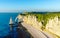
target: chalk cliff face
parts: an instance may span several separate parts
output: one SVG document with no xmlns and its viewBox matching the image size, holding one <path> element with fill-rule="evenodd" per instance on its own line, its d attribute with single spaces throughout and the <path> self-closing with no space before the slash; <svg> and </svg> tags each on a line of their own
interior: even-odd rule
<svg viewBox="0 0 60 38">
<path fill-rule="evenodd" d="M 31 17 L 31 15 L 25 16 L 18 15 L 17 17 L 19 22 L 19 20 L 23 20 L 23 22 L 24 22 L 31 25 L 32 26 L 39 30 L 41 29 L 42 25 L 42 23 L 37 21 L 36 17 L 32 15 Z"/>
<path fill-rule="evenodd" d="M 23 16 L 21 16 L 20 14 L 16 17 L 15 22 L 18 21 L 19 22 L 23 20 Z"/>
<path fill-rule="evenodd" d="M 55 16 L 53 19 L 49 19 L 47 23 L 45 28 L 51 32 L 59 36 L 60 36 L 60 19 L 59 21 L 60 17 L 59 19 L 58 16 Z M 20 15 L 19 14 L 18 19 L 24 18 L 22 20 L 26 23 L 31 25 L 37 29 L 40 30 L 43 25 L 42 24 L 42 23 L 37 21 L 36 17 L 32 15 L 33 16 L 30 15 L 26 16 L 22 16 Z"/>
<path fill-rule="evenodd" d="M 46 25 L 46 29 L 47 29 L 51 32 L 59 36 L 60 36 L 60 21 L 57 15 L 56 17 L 53 18 L 55 19 L 49 19 L 49 20 Z"/>
<path fill-rule="evenodd" d="M 36 17 L 32 15 L 33 16 L 29 15 L 27 16 L 29 17 L 25 16 L 23 20 L 25 23 L 26 23 L 31 25 L 37 29 L 40 30 L 41 26 L 42 28 L 42 23 L 37 21 Z"/>
</svg>

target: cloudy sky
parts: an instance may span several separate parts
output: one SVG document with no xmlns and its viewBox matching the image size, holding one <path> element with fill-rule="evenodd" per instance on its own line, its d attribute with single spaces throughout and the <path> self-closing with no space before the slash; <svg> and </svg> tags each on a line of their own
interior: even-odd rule
<svg viewBox="0 0 60 38">
<path fill-rule="evenodd" d="M 23 11 L 27 10 L 28 11 L 60 11 L 60 0 L 0 0 L 0 11 Z"/>
</svg>

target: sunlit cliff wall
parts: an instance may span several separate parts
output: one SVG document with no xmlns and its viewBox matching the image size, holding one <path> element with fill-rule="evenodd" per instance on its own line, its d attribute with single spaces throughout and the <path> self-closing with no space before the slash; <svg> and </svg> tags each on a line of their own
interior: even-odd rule
<svg viewBox="0 0 60 38">
<path fill-rule="evenodd" d="M 46 29 L 55 34 L 59 36 L 60 36 L 60 21 L 58 17 L 58 16 L 54 17 L 53 19 L 49 19 L 49 20 L 46 25 Z"/>
<path fill-rule="evenodd" d="M 46 24 L 46 27 L 45 28 L 51 32 L 59 36 L 60 36 L 60 18 L 57 17 L 59 16 L 56 16 L 52 19 L 49 18 Z M 40 30 L 43 25 L 41 22 L 42 21 L 38 22 L 36 16 L 32 15 L 24 16 L 19 15 L 18 17 L 19 19 L 23 17 L 23 19 L 21 20 L 25 21 L 23 22 L 29 24 L 39 30 Z"/>
<path fill-rule="evenodd" d="M 23 22 L 24 21 L 26 23 L 31 25 L 39 30 L 40 30 L 41 26 L 42 28 L 42 23 L 37 21 L 36 17 L 32 15 L 33 16 L 29 15 L 28 16 L 24 16 Z"/>
</svg>

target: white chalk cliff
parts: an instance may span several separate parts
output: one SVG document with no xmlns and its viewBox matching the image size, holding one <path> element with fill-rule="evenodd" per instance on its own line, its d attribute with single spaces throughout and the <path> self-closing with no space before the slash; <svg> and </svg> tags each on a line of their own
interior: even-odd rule
<svg viewBox="0 0 60 38">
<path fill-rule="evenodd" d="M 56 17 L 53 18 L 55 19 L 49 19 L 49 20 L 46 25 L 46 29 L 47 29 L 51 32 L 59 36 L 60 36 L 60 20 L 57 15 Z"/>
<path fill-rule="evenodd" d="M 58 18 L 58 16 L 55 16 L 53 19 L 49 19 L 46 25 L 46 29 L 49 30 L 51 32 L 57 35 L 60 36 L 60 18 Z M 34 27 L 37 29 L 40 30 L 42 26 L 43 26 L 42 23 L 37 21 L 36 17 L 32 15 L 32 16 L 31 15 L 25 16 L 24 17 L 20 15 L 18 16 L 18 19 L 22 19 L 25 23 L 32 25 Z M 22 18 L 23 18 L 23 19 Z"/>
</svg>

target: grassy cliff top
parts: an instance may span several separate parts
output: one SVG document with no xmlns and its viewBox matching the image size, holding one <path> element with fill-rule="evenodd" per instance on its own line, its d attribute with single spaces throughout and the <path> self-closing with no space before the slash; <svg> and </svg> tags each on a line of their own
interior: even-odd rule
<svg viewBox="0 0 60 38">
<path fill-rule="evenodd" d="M 44 25 L 46 25 L 47 21 L 50 19 L 52 19 L 56 16 L 60 17 L 60 12 L 25 12 L 24 14 L 20 14 L 26 16 L 27 14 L 27 16 L 31 15 L 32 17 L 32 15 L 36 16 L 37 20 L 40 22 L 41 20 L 41 23 L 44 19 Z"/>
<path fill-rule="evenodd" d="M 20 14 L 25 16 L 28 15 L 26 16 L 30 15 L 33 16 L 31 15 L 37 16 L 35 17 L 39 20 L 37 21 L 46 20 L 47 20 L 51 18 L 52 19 L 56 16 L 60 17 L 60 12 L 25 12 L 24 14 Z"/>
</svg>

